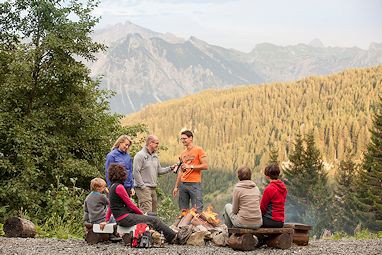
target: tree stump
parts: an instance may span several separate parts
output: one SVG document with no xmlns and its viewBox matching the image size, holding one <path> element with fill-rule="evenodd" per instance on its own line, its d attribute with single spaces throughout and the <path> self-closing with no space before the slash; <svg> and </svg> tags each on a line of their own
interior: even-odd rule
<svg viewBox="0 0 382 255">
<path fill-rule="evenodd" d="M 283 234 L 272 236 L 271 236 L 266 240 L 267 246 L 282 249 L 288 249 L 291 247 L 292 241 L 292 236 L 288 233 L 283 233 Z"/>
<path fill-rule="evenodd" d="M 228 239 L 228 244 L 231 248 L 235 250 L 246 251 L 251 251 L 256 249 L 256 246 L 258 242 L 257 237 L 251 234 L 232 234 Z"/>
<path fill-rule="evenodd" d="M 35 225 L 30 221 L 26 219 L 23 219 L 19 217 L 12 217 L 8 219 L 7 219 L 4 224 L 3 229 L 5 233 L 6 237 L 21 237 L 26 238 L 31 237 L 35 237 L 36 233 Z"/>
<path fill-rule="evenodd" d="M 93 224 L 89 223 L 86 223 L 84 224 L 86 229 L 85 240 L 88 244 L 96 244 L 99 242 L 104 242 L 109 240 L 110 234 L 108 233 L 95 233 L 93 230 Z"/>
</svg>

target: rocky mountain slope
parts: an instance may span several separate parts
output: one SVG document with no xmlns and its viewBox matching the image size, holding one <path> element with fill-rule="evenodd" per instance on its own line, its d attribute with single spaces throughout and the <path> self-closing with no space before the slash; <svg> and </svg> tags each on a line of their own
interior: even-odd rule
<svg viewBox="0 0 382 255">
<path fill-rule="evenodd" d="M 98 61 L 89 64 L 94 76 L 102 75 L 102 87 L 115 91 L 116 95 L 111 101 L 111 107 L 113 111 L 125 114 L 138 111 L 145 105 L 187 95 L 210 88 L 217 88 L 247 84 L 294 80 L 311 75 L 324 75 L 351 67 L 359 67 L 374 66 L 382 63 L 382 44 L 372 43 L 368 50 L 353 48 L 324 47 L 320 41 L 316 39 L 310 45 L 302 44 L 283 47 L 267 43 L 259 44 L 250 52 L 246 53 L 209 44 L 194 37 L 185 40 L 170 34 L 162 34 L 138 26 L 130 22 L 119 24 L 95 32 L 94 39 L 107 45 L 109 50 L 98 55 Z"/>
</svg>

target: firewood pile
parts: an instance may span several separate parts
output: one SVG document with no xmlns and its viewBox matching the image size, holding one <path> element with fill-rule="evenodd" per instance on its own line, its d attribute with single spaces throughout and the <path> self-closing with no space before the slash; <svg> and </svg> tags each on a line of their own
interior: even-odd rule
<svg viewBox="0 0 382 255">
<path fill-rule="evenodd" d="M 185 244 L 197 246 L 203 246 L 212 244 L 218 246 L 227 246 L 228 233 L 227 228 L 225 224 L 221 224 L 219 219 L 217 217 L 217 213 L 213 212 L 210 205 L 206 210 L 200 213 L 197 213 L 195 208 L 182 212 L 172 226 L 170 226 L 174 231 L 178 233 L 178 238 L 179 244 Z"/>
</svg>

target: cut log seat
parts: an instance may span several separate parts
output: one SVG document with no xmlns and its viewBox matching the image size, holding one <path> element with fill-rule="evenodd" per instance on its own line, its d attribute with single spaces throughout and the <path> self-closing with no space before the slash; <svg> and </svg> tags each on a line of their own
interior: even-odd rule
<svg viewBox="0 0 382 255">
<path fill-rule="evenodd" d="M 293 243 L 294 243 L 300 246 L 304 246 L 308 245 L 309 241 L 309 230 L 311 230 L 313 226 L 299 223 L 284 223 L 284 228 L 290 228 L 294 230 L 293 233 Z"/>
<path fill-rule="evenodd" d="M 255 245 L 249 249 L 252 244 L 249 240 L 251 238 L 256 239 L 252 236 L 266 240 L 267 246 L 275 248 L 283 249 L 287 249 L 291 247 L 293 230 L 292 228 L 261 228 L 254 230 L 255 229 L 235 228 L 228 228 L 228 233 L 233 235 L 229 238 L 233 240 L 235 239 L 236 243 L 234 242 L 229 243 L 230 247 L 237 250 L 254 250 L 257 243 L 257 239 Z M 240 240 L 239 236 L 243 236 Z"/>
<path fill-rule="evenodd" d="M 100 229 L 100 225 L 98 224 L 85 223 L 85 226 L 87 230 L 85 238 L 86 242 L 90 244 L 95 244 L 101 242 L 109 241 L 110 240 L 110 236 L 116 229 L 116 223 L 107 224 L 103 230 Z"/>
<path fill-rule="evenodd" d="M 30 221 L 29 220 L 18 217 L 11 217 L 6 220 L 3 226 L 4 234 L 5 232 L 6 237 L 16 237 L 31 238 L 35 237 L 36 233 L 35 225 Z"/>
</svg>

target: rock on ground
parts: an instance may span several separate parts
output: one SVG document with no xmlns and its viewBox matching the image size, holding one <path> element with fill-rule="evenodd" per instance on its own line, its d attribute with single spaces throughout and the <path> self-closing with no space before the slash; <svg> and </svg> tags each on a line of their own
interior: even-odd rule
<svg viewBox="0 0 382 255">
<path fill-rule="evenodd" d="M 41 255 L 92 254 L 106 255 L 113 254 L 147 254 L 151 255 L 156 254 L 180 254 L 205 255 L 209 254 L 213 255 L 222 254 L 232 255 L 247 254 L 267 255 L 278 254 L 307 254 L 320 255 L 324 254 L 343 255 L 363 254 L 378 255 L 382 254 L 382 239 L 364 240 L 341 240 L 337 241 L 331 240 L 326 240 L 310 241 L 309 246 L 299 246 L 293 245 L 289 250 L 280 250 L 264 247 L 251 252 L 237 252 L 228 247 L 219 247 L 211 246 L 199 247 L 184 245 L 167 245 L 163 248 L 140 249 L 124 247 L 122 243 L 108 243 L 92 245 L 88 245 L 84 240 L 68 240 L 33 238 L 10 238 L 0 237 L 0 254 L 27 255 L 32 254 Z"/>
</svg>

